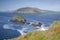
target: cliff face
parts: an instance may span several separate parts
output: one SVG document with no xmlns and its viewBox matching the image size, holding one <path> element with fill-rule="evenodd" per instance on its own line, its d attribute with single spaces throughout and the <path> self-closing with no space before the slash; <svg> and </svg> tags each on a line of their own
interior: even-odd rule
<svg viewBox="0 0 60 40">
<path fill-rule="evenodd" d="M 23 7 L 25 8 L 20 8 L 14 11 L 14 12 L 21 13 L 45 13 L 45 12 L 47 13 L 50 12 L 48 13 L 53 12 L 53 11 L 44 10 L 36 8 L 30 7 Z"/>
</svg>

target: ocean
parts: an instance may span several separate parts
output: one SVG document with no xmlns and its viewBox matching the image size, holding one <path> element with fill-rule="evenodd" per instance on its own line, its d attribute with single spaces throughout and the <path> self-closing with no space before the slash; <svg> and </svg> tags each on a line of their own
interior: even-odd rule
<svg viewBox="0 0 60 40">
<path fill-rule="evenodd" d="M 31 25 L 33 22 L 38 22 L 42 23 L 42 27 L 41 25 L 40 30 L 41 28 L 48 27 L 55 21 L 58 20 L 60 20 L 60 13 L 54 13 L 56 14 L 52 13 L 51 14 L 49 13 L 50 14 L 46 13 L 41 14 L 43 13 L 21 13 L 19 14 L 7 12 L 0 12 L 0 39 L 7 39 L 14 38 L 27 33 L 28 32 L 30 32 L 34 30 L 38 29 L 40 28 L 35 27 Z M 14 16 L 16 15 L 19 15 L 23 17 L 28 21 L 26 22 L 30 22 L 29 26 L 28 24 L 17 24 L 9 22 L 10 19 Z"/>
</svg>

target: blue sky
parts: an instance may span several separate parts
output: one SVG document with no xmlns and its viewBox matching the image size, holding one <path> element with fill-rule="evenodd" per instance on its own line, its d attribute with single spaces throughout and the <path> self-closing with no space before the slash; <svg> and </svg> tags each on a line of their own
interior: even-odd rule
<svg viewBox="0 0 60 40">
<path fill-rule="evenodd" d="M 0 0 L 0 11 L 8 11 L 15 10 L 19 8 L 26 7 L 34 7 L 46 10 L 59 11 L 60 11 L 60 0 Z"/>
</svg>

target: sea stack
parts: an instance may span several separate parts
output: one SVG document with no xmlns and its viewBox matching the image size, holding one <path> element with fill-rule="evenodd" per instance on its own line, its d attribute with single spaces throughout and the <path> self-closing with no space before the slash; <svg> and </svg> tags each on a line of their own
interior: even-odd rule
<svg viewBox="0 0 60 40">
<path fill-rule="evenodd" d="M 22 17 L 18 15 L 15 16 L 14 15 L 12 19 L 9 20 L 12 22 L 21 23 L 25 23 L 26 21 L 27 20 Z"/>
</svg>

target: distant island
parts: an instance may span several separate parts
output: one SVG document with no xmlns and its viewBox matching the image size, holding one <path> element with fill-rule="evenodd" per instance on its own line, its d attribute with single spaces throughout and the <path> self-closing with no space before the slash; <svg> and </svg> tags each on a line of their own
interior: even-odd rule
<svg viewBox="0 0 60 40">
<path fill-rule="evenodd" d="M 38 8 L 30 7 L 23 7 L 25 8 L 20 8 L 16 10 L 12 11 L 14 12 L 17 13 L 57 13 L 55 11 L 43 10 Z"/>
</svg>

